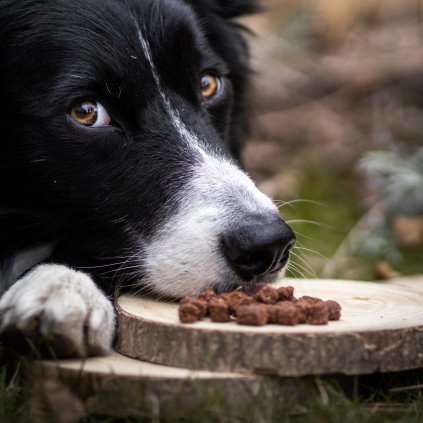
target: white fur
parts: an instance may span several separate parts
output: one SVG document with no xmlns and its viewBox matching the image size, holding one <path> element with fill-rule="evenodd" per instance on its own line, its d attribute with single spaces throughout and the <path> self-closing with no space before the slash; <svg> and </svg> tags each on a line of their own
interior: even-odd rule
<svg viewBox="0 0 423 423">
<path fill-rule="evenodd" d="M 278 214 L 277 209 L 269 198 L 260 192 L 243 172 L 228 162 L 208 156 L 197 169 L 193 179 L 187 188 L 180 193 L 181 203 L 179 211 L 155 236 L 145 250 L 146 256 L 143 262 L 146 272 L 143 282 L 152 290 L 161 294 L 178 297 L 199 293 L 203 290 L 210 287 L 225 289 L 225 285 L 230 286 L 242 283 L 236 273 L 231 270 L 220 249 L 220 236 L 230 229 L 232 224 L 240 221 L 240 217 L 252 214 Z M 279 276 L 275 274 L 259 282 L 272 282 Z"/>
<path fill-rule="evenodd" d="M 231 227 L 232 222 L 242 222 L 242 217 L 254 214 L 261 215 L 278 213 L 277 209 L 270 199 L 258 190 L 250 178 L 227 158 L 223 158 L 187 127 L 165 93 L 152 57 L 151 49 L 147 40 L 139 29 L 138 36 L 142 49 L 151 69 L 154 80 L 166 110 L 180 139 L 190 151 L 186 153 L 196 157 L 198 163 L 192 180 L 183 192 L 178 193 L 179 211 L 165 226 L 158 231 L 144 250 L 146 255 L 143 261 L 146 273 L 142 282 L 151 290 L 158 293 L 177 297 L 198 293 L 209 287 L 222 287 L 241 283 L 236 273 L 231 270 L 221 252 L 219 244 L 221 235 Z M 278 276 L 274 274 L 259 282 L 271 282 Z"/>
<path fill-rule="evenodd" d="M 59 337 L 64 338 L 72 353 L 82 356 L 89 354 L 105 354 L 110 350 L 114 332 L 114 313 L 112 304 L 97 287 L 88 275 L 61 265 L 45 265 L 40 265 L 13 285 L 2 297 L 0 301 L 0 315 L 1 319 L 0 332 L 16 330 L 29 336 L 38 336 L 53 343 Z"/>
</svg>

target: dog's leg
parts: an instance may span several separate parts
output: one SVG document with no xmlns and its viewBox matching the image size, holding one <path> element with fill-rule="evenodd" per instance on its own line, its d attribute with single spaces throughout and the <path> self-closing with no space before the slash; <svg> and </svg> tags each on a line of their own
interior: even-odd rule
<svg viewBox="0 0 423 423">
<path fill-rule="evenodd" d="M 113 338 L 115 323 L 113 306 L 111 302 L 99 289 L 88 275 L 61 265 L 44 264 L 39 266 L 14 284 L 0 299 L 0 334 L 7 336 L 24 336 L 35 345 L 49 345 L 58 356 L 79 356 L 105 354 L 110 350 Z"/>
</svg>

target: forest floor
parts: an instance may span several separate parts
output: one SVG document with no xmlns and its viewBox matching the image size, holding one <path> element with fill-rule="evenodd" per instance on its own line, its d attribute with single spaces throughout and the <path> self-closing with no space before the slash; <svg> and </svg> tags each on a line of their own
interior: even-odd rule
<svg viewBox="0 0 423 423">
<path fill-rule="evenodd" d="M 358 2 L 350 0 L 338 2 L 324 0 L 308 1 L 270 0 L 267 13 L 247 19 L 246 23 L 255 33 L 251 38 L 254 74 L 250 108 L 252 133 L 244 148 L 243 163 L 260 187 L 280 204 L 282 213 L 297 232 L 298 249 L 294 252 L 292 274 L 298 277 L 332 277 L 361 280 L 388 279 L 398 274 L 423 274 L 423 49 L 423 3 L 419 0 L 411 0 L 405 4 L 399 0 Z"/>
</svg>

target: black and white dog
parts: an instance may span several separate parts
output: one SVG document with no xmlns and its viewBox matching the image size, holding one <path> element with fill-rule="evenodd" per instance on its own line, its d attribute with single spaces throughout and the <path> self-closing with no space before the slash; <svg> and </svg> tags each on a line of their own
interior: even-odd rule
<svg viewBox="0 0 423 423">
<path fill-rule="evenodd" d="M 177 298 L 211 288 L 225 292 L 241 285 L 249 287 L 275 281 L 285 268 L 294 239 L 293 231 L 284 223 L 272 201 L 259 191 L 231 156 L 236 158 L 244 124 L 244 89 L 248 73 L 246 48 L 239 25 L 231 19 L 254 10 L 252 0 L 1 0 L 0 7 L 0 329 L 3 336 L 16 335 L 49 342 L 60 356 L 106 353 L 110 348 L 114 331 L 113 291 L 117 283 L 168 297 Z"/>
</svg>

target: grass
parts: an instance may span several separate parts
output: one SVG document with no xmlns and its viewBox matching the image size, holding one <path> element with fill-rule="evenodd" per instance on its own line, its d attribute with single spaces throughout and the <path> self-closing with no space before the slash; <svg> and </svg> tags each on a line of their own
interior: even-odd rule
<svg viewBox="0 0 423 423">
<path fill-rule="evenodd" d="M 23 383 L 20 359 L 9 351 L 3 348 L 0 343 L 0 422 L 5 423 L 17 423 L 30 421 L 29 412 L 29 399 L 23 388 Z"/>
<path fill-rule="evenodd" d="M 291 422 L 308 422 L 313 421 L 313 423 L 351 423 L 355 422 L 366 423 L 399 422 L 421 422 L 423 418 L 423 396 L 419 393 L 409 394 L 407 398 L 398 399 L 394 397 L 386 396 L 376 392 L 368 398 L 364 400 L 361 396 L 348 397 L 342 392 L 338 386 L 331 384 L 323 385 L 324 393 L 322 393 L 323 398 L 315 398 L 307 416 L 300 416 L 296 418 L 292 418 L 285 420 Z"/>
<path fill-rule="evenodd" d="M 157 417 L 129 417 L 118 419 L 105 416 L 90 416 L 82 421 L 89 423 L 106 423 L 110 422 L 135 423 L 177 422 L 184 423 L 234 423 L 238 422 L 253 423 L 261 422 L 266 423 L 356 423 L 381 423 L 385 422 L 406 423 L 419 423 L 423 421 L 423 392 L 420 384 L 423 382 L 423 370 L 417 370 L 396 374 L 374 375 L 355 377 L 341 377 L 330 380 L 326 379 L 317 379 L 317 389 L 309 399 L 309 409 L 307 414 L 286 417 L 280 416 L 246 417 L 242 419 L 237 419 L 226 415 L 224 408 L 217 413 L 210 413 L 206 406 L 200 410 L 193 410 L 193 414 L 184 419 L 169 419 L 163 420 Z M 23 389 L 21 374 L 18 359 L 12 359 L 4 349 L 0 349 L 1 354 L 0 375 L 0 419 L 2 423 L 31 422 L 29 411 L 29 398 Z M 389 390 L 393 387 L 410 386 L 418 386 L 408 391 L 395 393 Z"/>
</svg>

